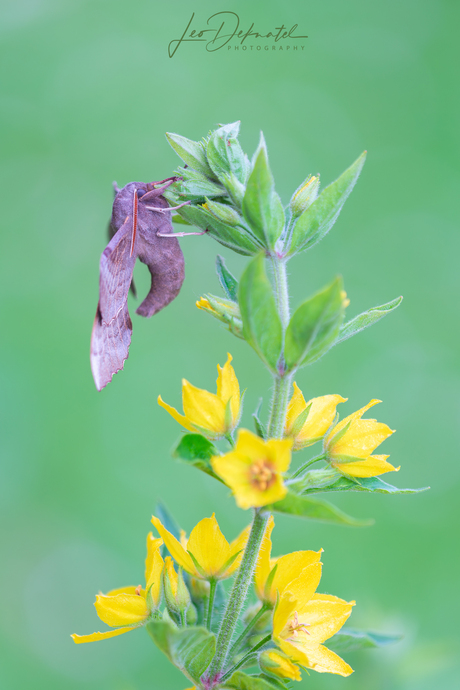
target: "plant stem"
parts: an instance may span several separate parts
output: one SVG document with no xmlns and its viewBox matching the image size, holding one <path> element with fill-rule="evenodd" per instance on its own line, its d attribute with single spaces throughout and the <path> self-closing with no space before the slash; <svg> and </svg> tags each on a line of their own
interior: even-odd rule
<svg viewBox="0 0 460 690">
<path fill-rule="evenodd" d="M 221 680 L 221 682 L 226 680 L 252 656 L 254 652 L 258 650 L 270 641 L 271 641 L 271 634 L 269 634 L 253 647 L 242 659 L 229 670 L 225 673 Z"/>
<path fill-rule="evenodd" d="M 238 649 L 241 643 L 263 615 L 270 608 L 264 603 L 259 610 L 252 619 L 247 626 L 240 635 L 232 646 L 229 652 L 228 656 L 231 657 Z"/>
<path fill-rule="evenodd" d="M 234 582 L 220 626 L 216 643 L 216 653 L 211 664 L 208 677 L 212 684 L 220 675 L 225 664 L 232 639 L 239 618 L 252 580 L 256 562 L 262 540 L 268 521 L 269 513 L 263 513 L 259 510 L 255 510 L 253 522 L 239 570 Z"/>
<path fill-rule="evenodd" d="M 185 627 L 186 623 L 186 615 L 185 611 L 181 610 L 179 614 L 180 618 L 180 625 L 181 627 Z"/>
<path fill-rule="evenodd" d="M 212 617 L 214 600 L 217 582 L 214 578 L 210 582 L 210 589 L 209 594 L 208 605 L 206 613 L 206 618 L 205 625 L 208 630 L 210 630 Z"/>
<path fill-rule="evenodd" d="M 315 457 L 306 462 L 300 467 L 299 467 L 291 477 L 291 479 L 293 479 L 300 475 L 303 471 L 311 465 L 317 462 L 325 459 L 325 454 L 321 454 L 321 455 Z"/>
<path fill-rule="evenodd" d="M 274 376 L 274 386 L 272 398 L 270 418 L 268 428 L 268 438 L 282 438 L 284 433 L 285 422 L 293 374 L 293 372 L 288 373 L 284 372 L 284 355 L 282 353 L 279 364 L 279 373 Z M 286 266 L 286 261 L 275 256 L 271 256 L 274 279 L 276 300 L 280 318 L 284 333 L 288 325 L 290 317 L 289 302 L 289 296 Z"/>
</svg>

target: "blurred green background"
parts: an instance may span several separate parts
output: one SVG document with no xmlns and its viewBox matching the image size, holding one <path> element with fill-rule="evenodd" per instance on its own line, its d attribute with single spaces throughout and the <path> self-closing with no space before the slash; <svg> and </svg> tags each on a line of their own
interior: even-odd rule
<svg viewBox="0 0 460 690">
<path fill-rule="evenodd" d="M 170 448 L 180 435 L 179 427 L 156 404 L 157 393 L 179 406 L 181 377 L 213 391 L 217 362 L 223 364 L 230 349 L 242 388 L 247 387 L 245 424 L 261 393 L 267 402 L 271 382 L 252 351 L 193 305 L 204 291 L 219 293 L 213 259 L 219 251 L 238 276 L 245 262 L 204 236 L 183 239 L 187 278 L 179 298 L 151 321 L 134 315 L 133 341 L 126 367 L 101 394 L 95 391 L 89 365 L 89 340 L 97 299 L 99 262 L 112 202 L 111 184 L 168 177 L 179 161 L 163 136 L 167 130 L 197 139 L 218 123 L 242 120 L 241 143 L 251 154 L 263 129 L 278 190 L 285 202 L 308 173 L 321 172 L 323 185 L 333 180 L 366 148 L 370 153 L 364 171 L 335 228 L 320 245 L 290 263 L 294 304 L 342 273 L 350 301 L 349 316 L 403 294 L 406 300 L 394 315 L 336 349 L 296 377 L 307 397 L 335 392 L 348 397 L 345 414 L 377 397 L 384 401 L 375 414 L 398 431 L 383 448 L 402 469 L 392 479 L 400 486 L 433 486 L 430 492 L 416 496 L 340 496 L 335 502 L 357 517 L 375 516 L 376 526 L 359 531 L 277 517 L 275 551 L 325 548 L 322 590 L 357 601 L 352 626 L 404 634 L 404 641 L 385 650 L 346 656 L 357 672 L 348 679 L 311 673 L 298 687 L 358 690 L 452 690 L 458 687 L 459 626 L 458 567 L 458 381 L 458 163 L 458 103 L 454 74 L 460 4 L 447 0 L 280 2 L 175 3 L 65 0 L 19 0 L 0 3 L 2 248 L 1 459 L 0 477 L 2 614 L 0 686 L 5 689 L 180 690 L 188 684 L 140 630 L 110 641 L 76 647 L 68 635 L 102 629 L 92 604 L 96 591 L 142 582 L 145 540 L 155 502 L 161 496 L 186 530 L 215 510 L 225 535 L 233 538 L 249 519 L 220 485 L 170 459 Z M 238 12 L 244 27 L 254 21 L 260 31 L 296 23 L 308 37 L 304 52 L 205 52 L 203 44 L 182 46 L 170 60 L 166 44 L 181 34 L 193 9 L 200 24 L 219 9 Z M 135 273 L 141 296 L 148 283 L 145 266 Z"/>
</svg>

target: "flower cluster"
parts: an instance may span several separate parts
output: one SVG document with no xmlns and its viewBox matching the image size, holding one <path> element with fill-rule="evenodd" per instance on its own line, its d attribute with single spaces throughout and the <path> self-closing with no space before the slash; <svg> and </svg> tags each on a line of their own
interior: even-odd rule
<svg viewBox="0 0 460 690">
<path fill-rule="evenodd" d="M 244 509 L 271 505 L 283 499 L 288 492 L 289 478 L 287 474 L 291 464 L 292 452 L 306 448 L 318 442 L 323 442 L 323 459 L 335 470 L 343 476 L 358 478 L 372 477 L 400 469 L 388 464 L 386 455 L 372 455 L 372 451 L 394 432 L 388 426 L 371 419 L 362 419 L 362 415 L 371 407 L 381 401 L 375 400 L 338 422 L 337 405 L 348 401 L 338 394 L 326 395 L 306 401 L 298 385 L 294 382 L 287 413 L 284 438 L 266 440 L 244 428 L 239 428 L 236 444 L 229 452 L 211 457 L 212 469 L 227 485 L 232 491 L 238 506 Z M 231 364 L 232 358 L 230 354 L 224 367 L 218 366 L 217 395 L 195 387 L 183 380 L 182 391 L 184 415 L 182 416 L 159 397 L 158 402 L 187 430 L 197 432 L 213 440 L 230 436 L 238 425 L 242 410 L 239 382 Z"/>
</svg>

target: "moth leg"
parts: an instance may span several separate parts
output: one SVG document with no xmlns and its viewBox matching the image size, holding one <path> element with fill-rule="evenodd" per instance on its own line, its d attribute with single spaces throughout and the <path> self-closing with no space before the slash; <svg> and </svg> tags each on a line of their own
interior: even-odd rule
<svg viewBox="0 0 460 690">
<path fill-rule="evenodd" d="M 208 232 L 207 229 L 201 232 L 190 232 L 168 233 L 162 233 L 158 232 L 156 233 L 157 237 L 167 237 L 167 238 L 191 236 L 193 235 L 196 236 L 200 236 L 205 234 Z"/>
<path fill-rule="evenodd" d="M 169 211 L 173 211 L 178 209 L 186 205 L 191 205 L 191 200 L 184 202 L 177 206 L 163 208 L 157 207 L 145 206 L 145 208 L 149 210 L 156 211 L 164 213 Z"/>
</svg>

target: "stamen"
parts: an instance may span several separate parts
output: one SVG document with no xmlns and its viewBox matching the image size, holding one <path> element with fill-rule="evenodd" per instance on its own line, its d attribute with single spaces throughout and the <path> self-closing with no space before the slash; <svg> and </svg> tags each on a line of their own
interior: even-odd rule
<svg viewBox="0 0 460 690">
<path fill-rule="evenodd" d="M 258 491 L 265 491 L 273 484 L 276 479 L 276 472 L 271 462 L 266 459 L 259 459 L 252 464 L 249 471 L 250 478 L 250 482 Z"/>
<path fill-rule="evenodd" d="M 135 590 L 135 594 L 139 596 L 141 595 L 142 585 L 138 585 Z"/>
<path fill-rule="evenodd" d="M 294 639 L 294 638 L 298 637 L 299 631 L 310 635 L 310 632 L 305 628 L 310 627 L 311 624 L 299 623 L 298 614 L 296 610 L 294 613 L 294 617 L 288 626 L 288 630 L 290 634 L 290 639 Z"/>
</svg>

